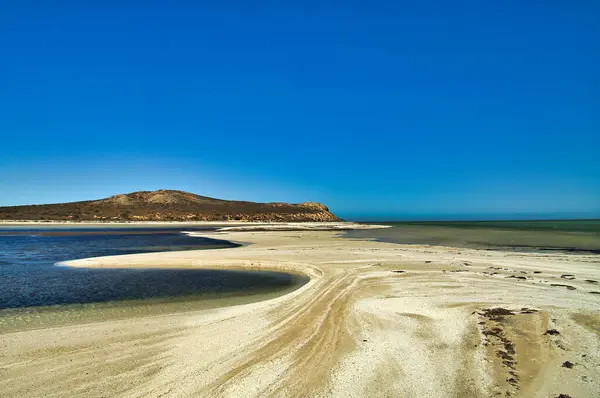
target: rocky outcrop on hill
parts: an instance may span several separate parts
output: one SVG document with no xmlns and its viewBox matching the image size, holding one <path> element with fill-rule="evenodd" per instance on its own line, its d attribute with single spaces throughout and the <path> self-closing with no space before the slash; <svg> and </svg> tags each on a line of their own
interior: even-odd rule
<svg viewBox="0 0 600 398">
<path fill-rule="evenodd" d="M 288 222 L 328 222 L 340 220 L 325 205 L 314 202 L 306 202 L 298 204 L 278 203 L 262 203 L 216 199 L 176 190 L 159 190 L 157 191 L 142 191 L 112 196 L 104 199 L 87 201 L 40 205 L 0 207 L 0 220 L 32 220 L 113 221 L 223 221 L 230 220 L 271 222 L 275 221 Z"/>
</svg>

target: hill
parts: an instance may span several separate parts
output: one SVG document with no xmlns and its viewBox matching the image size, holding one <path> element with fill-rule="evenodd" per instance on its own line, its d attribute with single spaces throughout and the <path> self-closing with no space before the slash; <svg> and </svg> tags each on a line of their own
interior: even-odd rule
<svg viewBox="0 0 600 398">
<path fill-rule="evenodd" d="M 100 221 L 223 221 L 227 220 L 254 221 L 339 221 L 338 217 L 331 213 L 327 207 L 320 203 L 308 202 L 298 204 L 278 203 L 263 203 L 217 199 L 176 190 L 158 190 L 156 191 L 142 191 L 112 196 L 104 199 L 53 204 L 0 207 L 0 220 L 45 220 Z"/>
</svg>

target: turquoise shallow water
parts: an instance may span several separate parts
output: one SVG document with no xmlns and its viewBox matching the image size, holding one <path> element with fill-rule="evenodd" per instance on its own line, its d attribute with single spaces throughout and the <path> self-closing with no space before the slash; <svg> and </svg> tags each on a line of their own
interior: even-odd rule
<svg viewBox="0 0 600 398">
<path fill-rule="evenodd" d="M 274 272 L 210 270 L 145 269 L 86 269 L 55 266 L 58 262 L 80 258 L 171 250 L 184 250 L 234 247 L 228 242 L 182 235 L 179 229 L 150 228 L 84 229 L 46 228 L 36 229 L 10 228 L 0 228 L 0 309 L 111 302 L 123 300 L 174 299 L 181 298 L 192 299 L 228 297 L 279 292 L 305 283 L 306 279 L 296 275 Z"/>
</svg>

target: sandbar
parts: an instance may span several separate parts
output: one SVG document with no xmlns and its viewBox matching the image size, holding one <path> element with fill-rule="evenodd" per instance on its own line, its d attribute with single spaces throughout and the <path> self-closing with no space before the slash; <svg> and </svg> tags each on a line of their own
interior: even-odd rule
<svg viewBox="0 0 600 398">
<path fill-rule="evenodd" d="M 337 231 L 247 231 L 233 230 L 196 234 L 245 244 L 238 248 L 114 256 L 70 261 L 64 265 L 76 267 L 126 267 L 262 269 L 301 273 L 310 277 L 310 282 L 289 294 L 264 301 L 228 307 L 4 333 L 0 334 L 0 396 L 251 397 L 485 397 L 497 396 L 551 397 L 565 394 L 574 397 L 598 396 L 600 385 L 600 257 L 592 255 L 548 253 L 519 253 L 421 245 L 406 245 L 344 238 Z"/>
</svg>

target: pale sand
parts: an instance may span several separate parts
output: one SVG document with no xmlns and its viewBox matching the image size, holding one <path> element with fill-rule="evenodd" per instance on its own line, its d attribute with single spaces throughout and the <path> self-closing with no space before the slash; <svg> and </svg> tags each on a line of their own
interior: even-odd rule
<svg viewBox="0 0 600 398">
<path fill-rule="evenodd" d="M 298 232 L 223 232 L 206 236 L 253 244 L 239 248 L 183 252 L 155 253 L 77 260 L 68 265 L 86 267 L 221 267 L 264 268 L 306 273 L 313 279 L 306 285 L 290 294 L 267 301 L 218 309 L 0 334 L 0 395 L 10 397 L 37 396 L 215 397 L 316 396 L 359 397 L 489 397 L 496 396 L 553 397 L 563 393 L 576 398 L 600 396 L 600 294 L 589 293 L 600 290 L 600 258 L 588 255 L 532 254 L 393 244 L 343 239 L 335 232 L 302 231 Z M 515 315 L 483 316 L 483 309 L 499 307 L 517 310 Z M 561 278 L 562 274 L 574 274 L 575 280 Z M 561 366 L 566 360 L 574 364 L 571 369 Z M 556 329 L 560 334 L 544 334 L 549 329 Z M 551 284 L 570 285 L 573 290 Z"/>
</svg>

